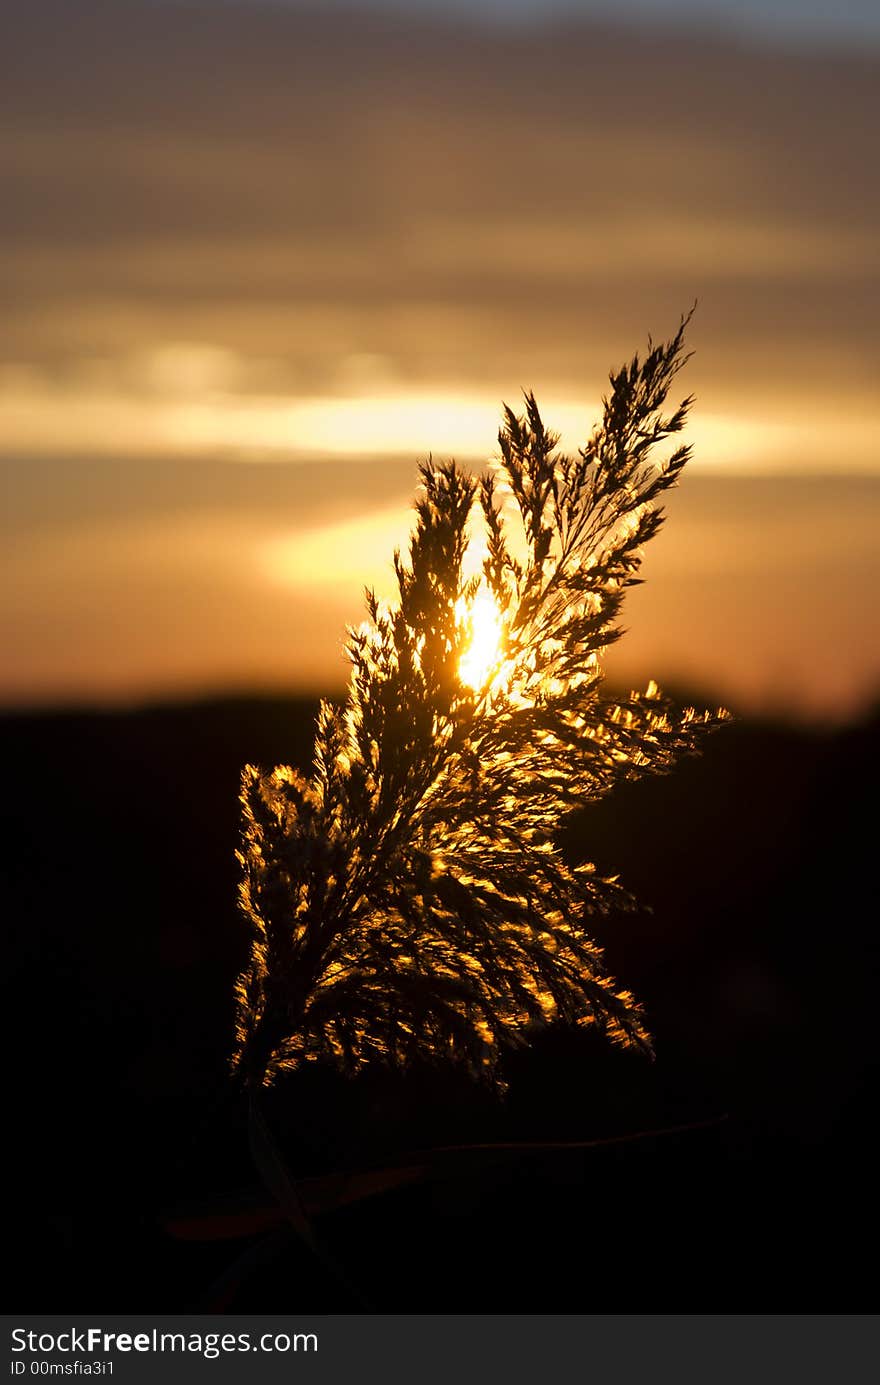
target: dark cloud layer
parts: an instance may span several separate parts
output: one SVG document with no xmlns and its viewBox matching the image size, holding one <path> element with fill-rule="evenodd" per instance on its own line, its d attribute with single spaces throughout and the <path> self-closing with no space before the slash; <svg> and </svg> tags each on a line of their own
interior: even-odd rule
<svg viewBox="0 0 880 1385">
<path fill-rule="evenodd" d="M 278 359 L 292 390 L 335 387 L 337 361 L 347 352 L 380 351 L 403 379 L 491 382 L 514 379 L 581 380 L 700 296 L 701 384 L 721 392 L 751 387 L 801 399 L 816 387 L 846 396 L 866 390 L 878 371 L 877 294 L 880 184 L 873 170 L 878 57 L 790 53 L 708 39 L 562 25 L 521 33 L 371 17 L 311 17 L 269 10 L 77 3 L 23 8 L 13 21 L 2 87 L 4 202 L 0 243 L 4 264 L 5 358 L 63 366 L 81 355 L 115 354 L 144 341 L 195 338 Z"/>
</svg>

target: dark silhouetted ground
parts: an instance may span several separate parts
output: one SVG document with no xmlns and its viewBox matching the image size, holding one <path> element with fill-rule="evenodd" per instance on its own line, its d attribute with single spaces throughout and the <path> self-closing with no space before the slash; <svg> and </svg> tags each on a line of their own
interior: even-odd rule
<svg viewBox="0 0 880 1385">
<path fill-rule="evenodd" d="M 657 1041 L 656 1064 L 608 1050 L 589 1036 L 549 1032 L 510 1062 L 510 1092 L 503 1105 L 447 1073 L 374 1074 L 352 1083 L 319 1071 L 288 1081 L 269 1100 L 268 1111 L 299 1174 L 360 1166 L 424 1146 L 499 1140 L 580 1140 L 701 1122 L 702 1128 L 584 1151 L 523 1153 L 452 1166 L 445 1176 L 324 1217 L 318 1226 L 355 1296 L 292 1241 L 281 1243 L 229 1302 L 232 1309 L 344 1310 L 361 1302 L 379 1311 L 499 1312 L 863 1310 L 871 1306 L 859 1250 L 871 1253 L 876 1232 L 873 1121 L 878 1050 L 874 812 L 880 721 L 828 733 L 741 722 L 717 734 L 703 758 L 683 762 L 673 775 L 635 785 L 570 821 L 566 845 L 622 877 L 653 911 L 620 917 L 602 928 L 611 969 L 644 1000 Z M 167 1235 L 163 1214 L 185 1204 L 217 1201 L 255 1186 L 241 1104 L 227 1077 L 232 983 L 248 949 L 235 909 L 238 771 L 245 761 L 310 763 L 313 703 L 280 700 L 224 703 L 113 715 L 6 716 L 0 722 L 3 767 L 4 912 L 9 943 L 5 993 L 8 1260 L 17 1310 L 181 1311 L 213 1303 L 208 1289 L 245 1247 L 242 1242 L 186 1243 Z"/>
</svg>

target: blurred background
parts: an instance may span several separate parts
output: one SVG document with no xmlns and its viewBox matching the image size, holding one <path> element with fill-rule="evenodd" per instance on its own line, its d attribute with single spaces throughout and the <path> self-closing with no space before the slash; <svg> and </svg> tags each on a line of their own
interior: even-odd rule
<svg viewBox="0 0 880 1385">
<path fill-rule="evenodd" d="M 859 1244 L 876 1244 L 875 1094 L 878 1069 L 875 790 L 880 764 L 880 649 L 876 621 L 880 506 L 880 193 L 876 140 L 880 12 L 873 0 L 595 0 L 398 0 L 302 7 L 291 0 L 23 0 L 3 5 L 0 86 L 0 531 L 0 827 L 6 976 L 7 1257 L 22 1310 L 344 1309 L 352 1300 L 292 1243 L 238 1291 L 209 1289 L 242 1248 L 262 1255 L 259 1240 L 182 1241 L 174 1208 L 256 1197 L 241 1102 L 229 1079 L 233 982 L 249 947 L 236 907 L 239 773 L 244 762 L 310 764 L 317 694 L 343 689 L 345 623 L 361 620 L 364 583 L 389 591 L 392 546 L 406 540 L 419 460 L 430 454 L 491 465 L 501 404 L 532 388 L 569 449 L 586 440 L 611 368 L 672 331 L 697 299 L 682 392 L 694 391 L 693 459 L 629 601 L 610 679 L 730 705 L 738 719 L 669 775 L 629 786 L 566 823 L 564 850 L 622 878 L 649 910 L 594 923 L 613 972 L 642 999 L 658 1051 L 655 1065 L 610 1052 L 590 1035 L 549 1032 L 513 1060 L 504 1104 L 442 1072 L 346 1080 L 324 1072 L 282 1084 L 270 1113 L 296 1175 L 380 1164 L 411 1148 L 472 1142 L 606 1139 L 676 1129 L 586 1151 L 509 1152 L 489 1169 L 461 1165 L 419 1186 L 322 1218 L 321 1234 L 375 1307 L 389 1311 L 609 1311 L 835 1309 L 873 1307 Z"/>
<path fill-rule="evenodd" d="M 323 690 L 344 684 L 343 627 L 361 616 L 364 583 L 388 590 L 392 546 L 406 537 L 418 460 L 432 453 L 484 465 L 494 455 L 500 406 L 530 387 L 570 448 L 587 438 L 609 369 L 674 327 L 697 299 L 684 390 L 697 394 L 691 433 L 696 458 L 626 613 L 630 630 L 611 667 L 620 680 L 673 679 L 744 709 L 840 720 L 862 712 L 880 685 L 880 646 L 873 635 L 877 559 L 880 188 L 875 170 L 880 21 L 874 4 L 623 2 L 324 3 L 142 0 L 40 0 L 7 13 L 3 43 L 0 400 L 2 703 L 113 703 L 241 690 Z"/>
</svg>

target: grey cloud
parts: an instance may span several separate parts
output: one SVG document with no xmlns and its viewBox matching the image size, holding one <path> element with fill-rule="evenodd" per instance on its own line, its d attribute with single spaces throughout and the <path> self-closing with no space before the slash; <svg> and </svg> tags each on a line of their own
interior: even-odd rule
<svg viewBox="0 0 880 1385">
<path fill-rule="evenodd" d="M 791 350 L 784 392 L 828 370 L 829 346 L 841 356 L 827 387 L 847 391 L 852 358 L 877 366 L 879 180 L 871 171 L 879 57 L 790 53 L 703 37 L 620 32 L 583 25 L 504 33 L 451 24 L 242 10 L 84 3 L 35 6 L 15 18 L 0 98 L 3 120 L 0 161 L 7 190 L 0 227 L 7 361 L 126 350 L 142 340 L 202 340 L 287 361 L 291 389 L 333 384 L 335 358 L 362 350 L 387 353 L 403 375 L 480 380 L 482 355 L 465 338 L 500 340 L 499 369 L 579 376 L 617 338 L 661 329 L 697 295 L 706 303 L 700 343 L 715 383 L 725 386 L 728 356 L 758 348 L 753 377 Z M 421 312 L 426 330 L 409 332 L 408 321 Z"/>
</svg>

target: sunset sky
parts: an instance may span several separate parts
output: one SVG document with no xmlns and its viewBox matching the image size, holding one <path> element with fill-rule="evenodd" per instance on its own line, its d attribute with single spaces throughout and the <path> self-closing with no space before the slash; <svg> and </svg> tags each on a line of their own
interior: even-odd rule
<svg viewBox="0 0 880 1385">
<path fill-rule="evenodd" d="M 364 583 L 389 590 L 391 548 L 405 539 L 418 461 L 431 452 L 485 466 L 493 457 L 500 404 L 530 387 L 570 448 L 587 437 L 610 368 L 661 335 L 698 299 L 684 389 L 695 393 L 693 469 L 669 503 L 669 523 L 646 557 L 647 584 L 632 597 L 612 674 L 631 680 L 653 675 L 743 707 L 845 717 L 880 693 L 876 612 L 880 510 L 880 186 L 877 144 L 880 14 L 874 3 L 624 3 L 328 4 L 312 14 L 293 3 L 34 2 L 5 23 L 0 76 L 0 301 L 0 527 L 0 700 L 7 705 L 101 702 L 260 689 L 334 690 L 344 682 L 343 627 L 360 617 Z"/>
</svg>

